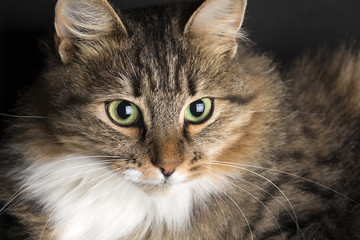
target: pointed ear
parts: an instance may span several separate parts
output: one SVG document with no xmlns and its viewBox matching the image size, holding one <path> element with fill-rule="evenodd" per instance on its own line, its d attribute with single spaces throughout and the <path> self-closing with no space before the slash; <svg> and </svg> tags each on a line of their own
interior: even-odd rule
<svg viewBox="0 0 360 240">
<path fill-rule="evenodd" d="M 239 31 L 242 25 L 246 8 L 247 0 L 206 0 L 194 13 L 188 22 L 185 28 L 184 34 L 194 36 L 205 41 L 205 44 L 214 43 L 216 46 L 216 50 L 221 54 L 229 54 L 231 58 L 236 54 L 237 46 L 237 39 L 243 37 Z"/>
<path fill-rule="evenodd" d="M 115 32 L 122 34 L 127 36 L 127 32 L 124 26 L 116 12 L 106 0 L 59 0 L 56 5 L 55 22 L 55 27 L 57 36 L 58 48 L 59 53 L 62 60 L 65 63 L 69 62 L 76 55 L 75 50 L 88 41 L 94 41 L 99 40 L 103 37 Z"/>
</svg>

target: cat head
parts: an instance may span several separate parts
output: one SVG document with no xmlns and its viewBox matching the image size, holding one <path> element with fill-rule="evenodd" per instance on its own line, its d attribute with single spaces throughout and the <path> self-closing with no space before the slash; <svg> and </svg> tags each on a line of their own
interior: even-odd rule
<svg viewBox="0 0 360 240">
<path fill-rule="evenodd" d="M 46 126 L 41 127 L 43 144 L 49 146 L 47 152 L 42 148 L 42 155 L 69 154 L 113 156 L 113 160 L 108 163 L 109 167 L 123 177 L 134 183 L 149 188 L 169 186 L 208 176 L 231 176 L 235 170 L 221 165 L 221 161 L 236 162 L 260 161 L 264 147 L 275 142 L 269 136 L 276 114 L 260 115 L 255 110 L 276 109 L 279 103 L 278 97 L 281 93 L 281 86 L 277 82 L 277 76 L 266 57 L 249 54 L 239 42 L 240 32 L 247 0 L 207 0 L 190 16 L 178 5 L 120 12 L 115 10 L 106 0 L 58 0 L 55 21 L 58 57 L 42 83 L 47 92 L 46 100 L 42 99 L 41 111 L 48 119 Z"/>
</svg>

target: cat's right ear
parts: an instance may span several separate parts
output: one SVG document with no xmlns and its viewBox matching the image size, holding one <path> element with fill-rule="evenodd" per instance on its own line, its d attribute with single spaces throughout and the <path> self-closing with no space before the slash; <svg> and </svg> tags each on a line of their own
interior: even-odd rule
<svg viewBox="0 0 360 240">
<path fill-rule="evenodd" d="M 237 50 L 238 40 L 245 36 L 240 31 L 244 19 L 245 11 L 247 4 L 247 0 L 205 0 L 203 4 L 197 9 L 188 22 L 185 27 L 184 34 L 196 38 L 198 44 L 211 48 L 212 52 L 216 52 L 222 55 L 227 55 L 231 57 L 235 55 Z"/>
<path fill-rule="evenodd" d="M 55 22 L 56 35 L 58 47 L 58 51 L 62 61 L 66 63 L 70 62 L 76 55 L 78 50 L 86 46 L 86 43 L 93 42 L 111 34 L 114 33 L 126 36 L 128 35 L 126 29 L 118 15 L 107 0 L 59 0 L 56 5 Z"/>
</svg>

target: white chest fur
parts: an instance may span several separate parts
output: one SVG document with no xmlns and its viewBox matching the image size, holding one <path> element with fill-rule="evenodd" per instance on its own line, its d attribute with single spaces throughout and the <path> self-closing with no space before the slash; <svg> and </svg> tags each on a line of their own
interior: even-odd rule
<svg viewBox="0 0 360 240">
<path fill-rule="evenodd" d="M 23 173 L 27 197 L 35 199 L 45 206 L 45 210 L 50 214 L 49 222 L 57 227 L 57 231 L 54 235 L 54 239 L 65 240 L 99 239 L 106 240 L 120 239 L 140 229 L 145 232 L 151 226 L 152 230 L 165 225 L 176 234 L 189 226 L 193 204 L 195 200 L 200 203 L 204 203 L 209 194 L 209 187 L 202 187 L 205 181 L 196 181 L 175 185 L 164 196 L 151 196 L 136 186 L 127 182 L 102 164 L 94 158 L 86 157 L 69 157 L 46 163 L 35 163 Z"/>
</svg>

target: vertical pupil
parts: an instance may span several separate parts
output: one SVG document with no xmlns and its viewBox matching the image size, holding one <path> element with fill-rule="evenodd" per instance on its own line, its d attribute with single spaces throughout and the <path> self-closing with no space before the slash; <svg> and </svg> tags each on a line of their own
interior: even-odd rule
<svg viewBox="0 0 360 240">
<path fill-rule="evenodd" d="M 205 109 L 205 105 L 203 101 L 201 100 L 199 100 L 195 102 L 190 105 L 190 110 L 191 114 L 195 117 L 199 117 L 203 114 Z"/>
<path fill-rule="evenodd" d="M 130 103 L 126 101 L 123 101 L 118 105 L 117 110 L 118 116 L 122 119 L 126 119 L 130 117 L 131 116 L 133 112 L 133 108 Z"/>
</svg>

